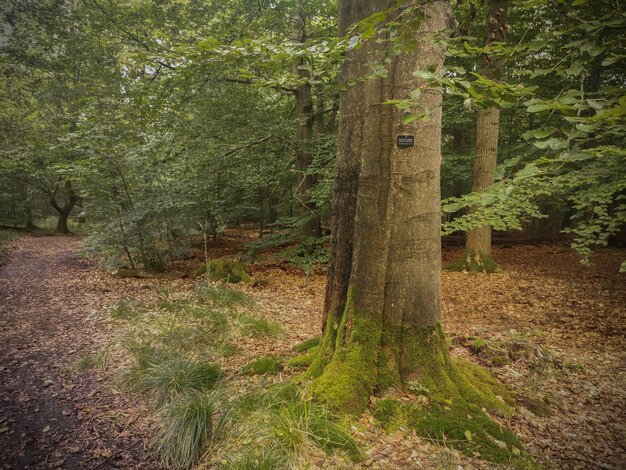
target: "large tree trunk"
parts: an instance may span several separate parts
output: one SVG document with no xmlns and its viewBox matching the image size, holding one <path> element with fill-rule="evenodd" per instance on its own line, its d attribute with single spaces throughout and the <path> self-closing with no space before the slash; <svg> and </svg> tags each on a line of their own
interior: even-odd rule
<svg viewBox="0 0 626 470">
<path fill-rule="evenodd" d="M 296 125 L 296 151 L 297 187 L 296 193 L 299 203 L 300 215 L 305 221 L 301 229 L 301 236 L 304 238 L 313 236 L 318 238 L 321 234 L 321 228 L 320 219 L 315 205 L 311 200 L 309 192 L 315 183 L 315 176 L 307 173 L 313 160 L 312 149 L 312 140 L 314 124 L 312 89 L 308 80 L 310 76 L 309 70 L 300 67 L 306 65 L 302 58 L 295 60 L 294 67 L 294 74 L 306 82 L 297 86 L 294 93 L 295 97 Z M 304 42 L 306 38 L 306 17 L 302 11 L 293 20 L 294 26 L 293 41 Z"/>
<path fill-rule="evenodd" d="M 450 21 L 448 1 L 434 0 L 424 6 L 426 17 L 420 25 L 416 46 L 397 56 L 385 52 L 385 45 L 369 41 L 360 48 L 349 51 L 341 71 L 342 83 L 368 75 L 374 54 L 385 54 L 389 60 L 387 78 L 361 80 L 341 93 L 338 161 L 333 200 L 331 258 L 326 289 L 324 335 L 320 349 L 307 374 L 316 378 L 314 390 L 341 410 L 359 412 L 364 408 L 371 393 L 394 386 L 402 386 L 425 375 L 435 355 L 446 363 L 445 341 L 440 324 L 440 196 L 441 94 L 439 90 L 428 90 L 423 93 L 418 113 L 428 109 L 437 109 L 428 121 L 416 120 L 407 125 L 402 124 L 403 111 L 382 103 L 390 99 L 403 99 L 422 83 L 413 75 L 413 71 L 431 66 L 441 70 L 445 52 L 426 38 L 428 34 L 442 31 Z M 340 34 L 345 34 L 349 25 L 397 4 L 387 0 L 343 0 L 341 4 Z M 415 146 L 400 149 L 396 144 L 397 135 L 415 135 Z"/>
<path fill-rule="evenodd" d="M 494 180 L 493 176 L 497 161 L 500 112 L 499 108 L 493 107 L 479 109 L 477 118 L 476 139 L 476 154 L 474 166 L 472 192 L 481 192 L 493 184 Z M 486 225 L 469 231 L 467 235 L 465 256 L 469 256 L 479 269 L 477 270 L 485 271 L 487 266 L 495 266 L 491 261 L 491 226 Z M 487 5 L 485 46 L 495 42 L 506 42 L 508 8 L 508 0 L 489 0 Z M 486 55 L 484 59 L 483 74 L 488 78 L 495 80 L 500 79 L 504 61 L 500 58 Z"/>
</svg>

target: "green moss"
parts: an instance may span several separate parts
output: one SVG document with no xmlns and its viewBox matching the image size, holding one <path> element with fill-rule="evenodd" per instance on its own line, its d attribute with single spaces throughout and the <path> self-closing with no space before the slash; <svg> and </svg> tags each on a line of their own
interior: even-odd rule
<svg viewBox="0 0 626 470">
<path fill-rule="evenodd" d="M 380 346 L 382 326 L 382 318 L 371 315 L 358 314 L 355 309 L 356 292 L 349 288 L 346 306 L 341 322 L 338 327 L 335 335 L 336 341 L 332 357 L 321 374 L 313 383 L 313 394 L 327 402 L 336 410 L 350 414 L 360 414 L 367 405 L 370 395 L 374 390 L 377 384 L 377 370 L 376 365 L 379 359 L 378 353 Z M 324 340 L 317 357 L 323 354 Z M 331 332 L 327 331 L 327 335 L 331 336 Z"/>
<path fill-rule="evenodd" d="M 310 366 L 316 357 L 319 347 L 312 347 L 306 354 L 299 356 L 295 357 L 289 360 L 288 363 L 291 367 L 296 368 L 305 368 Z"/>
<path fill-rule="evenodd" d="M 196 270 L 196 275 L 201 275 L 208 272 L 210 281 L 223 281 L 229 283 L 237 283 L 242 282 L 250 283 L 252 282 L 252 278 L 245 270 L 242 263 L 226 259 L 216 259 L 208 262 Z"/>
<path fill-rule="evenodd" d="M 336 341 L 336 334 L 338 326 L 334 322 L 335 315 L 333 312 L 329 312 L 326 322 L 325 332 L 320 342 L 319 348 L 310 366 L 302 377 L 304 379 L 316 379 L 321 375 L 325 367 L 331 359 L 333 354 Z"/>
<path fill-rule="evenodd" d="M 469 272 L 470 274 L 487 273 L 498 273 L 503 271 L 499 266 L 490 256 L 481 254 L 473 250 L 465 249 L 457 262 L 444 267 L 444 269 L 448 271 L 465 272 Z"/>
<path fill-rule="evenodd" d="M 242 370 L 247 373 L 253 375 L 275 375 L 282 371 L 283 367 L 280 358 L 273 356 L 266 356 L 255 360 L 245 365 Z"/>
<path fill-rule="evenodd" d="M 479 352 L 485 348 L 489 345 L 489 341 L 485 339 L 481 338 L 477 339 L 476 339 L 472 345 L 472 349 L 477 352 Z"/>
<path fill-rule="evenodd" d="M 422 407 L 414 403 L 404 403 L 394 399 L 385 398 L 375 402 L 372 408 L 372 413 L 377 422 L 389 431 L 395 431 L 399 426 L 413 428 L 419 435 L 437 442 L 442 441 L 459 451 L 471 456 L 476 452 L 480 453 L 481 458 L 492 462 L 513 464 L 514 468 L 532 468 L 532 460 L 524 450 L 520 442 L 509 430 L 495 422 L 476 405 L 468 403 L 461 398 L 450 400 L 445 403 L 435 403 Z"/>
<path fill-rule="evenodd" d="M 506 388 L 485 369 L 467 360 L 458 358 L 454 360 L 454 368 L 457 374 L 458 379 L 458 389 L 460 396 L 466 401 L 485 409 L 491 414 L 503 416 L 511 416 L 513 412 L 511 406 L 514 402 L 513 398 Z"/>
<path fill-rule="evenodd" d="M 518 468 L 531 465 L 531 460 L 519 441 L 510 431 L 489 418 L 478 406 L 460 400 L 454 402 L 449 406 L 434 405 L 423 411 L 413 409 L 408 415 L 408 425 L 421 435 L 431 439 L 445 439 L 448 444 L 468 455 L 472 455 L 476 452 L 480 453 L 481 458 L 498 463 L 516 463 Z"/>
<path fill-rule="evenodd" d="M 509 357 L 505 355 L 498 355 L 493 357 L 492 357 L 491 361 L 494 366 L 499 367 L 510 364 L 511 362 Z"/>
<path fill-rule="evenodd" d="M 303 352 L 311 349 L 317 346 L 319 346 L 320 342 L 320 338 L 319 337 L 315 337 L 304 341 L 296 345 L 291 349 L 294 351 L 299 352 Z"/>
<path fill-rule="evenodd" d="M 395 429 L 402 414 L 402 404 L 397 400 L 389 398 L 384 398 L 374 402 L 372 409 L 372 414 L 376 421 L 389 431 Z"/>
</svg>

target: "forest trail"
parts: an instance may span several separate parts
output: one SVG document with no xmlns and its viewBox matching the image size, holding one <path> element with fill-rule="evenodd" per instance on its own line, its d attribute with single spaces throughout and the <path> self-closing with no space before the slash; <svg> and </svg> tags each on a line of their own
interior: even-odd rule
<svg viewBox="0 0 626 470">
<path fill-rule="evenodd" d="M 79 257 L 80 239 L 69 237 L 23 237 L 13 244 L 4 257 L 0 272 L 0 468 L 13 468 L 153 468 L 157 467 L 145 456 L 143 432 L 138 425 L 140 421 L 128 398 L 103 385 L 106 381 L 94 374 L 79 374 L 72 368 L 80 358 L 104 344 L 111 333 L 111 326 L 102 323 L 94 314 L 112 301 L 111 289 L 91 267 L 89 262 Z"/>
<path fill-rule="evenodd" d="M 495 249 L 495 256 L 506 270 L 503 274 L 471 276 L 461 273 L 443 273 L 443 316 L 454 355 L 467 357 L 487 367 L 520 397 L 516 416 L 502 422 L 514 430 L 535 458 L 556 468 L 623 468 L 626 457 L 624 445 L 626 412 L 624 327 L 626 316 L 625 275 L 617 273 L 621 253 L 607 249 L 595 255 L 593 268 L 580 268 L 577 256 L 559 244 Z M 22 237 L 11 245 L 0 266 L 0 468 L 148 469 L 159 468 L 146 449 L 156 424 L 148 420 L 143 398 L 116 389 L 120 364 L 78 372 L 78 361 L 105 348 L 121 335 L 120 324 L 110 320 L 107 309 L 122 298 L 149 305 L 160 288 L 182 291 L 193 288 L 197 280 L 116 279 L 79 256 L 81 239 L 72 237 Z M 268 281 L 266 287 L 237 286 L 255 300 L 258 314 L 282 324 L 286 332 L 279 338 L 256 340 L 241 338 L 236 342 L 242 353 L 232 358 L 236 371 L 246 360 L 269 353 L 289 357 L 292 345 L 318 333 L 325 278 L 324 274 L 312 275 L 305 286 L 302 273 L 281 262 L 269 261 L 249 265 L 254 277 Z M 424 464 L 437 449 L 424 442 L 405 436 L 398 443 L 382 430 L 369 426 L 358 439 L 373 457 L 380 460 L 366 468 L 404 468 L 410 453 L 417 451 Z M 201 255 L 176 268 L 192 272 L 200 261 Z M 444 263 L 458 259 L 459 249 L 445 249 Z M 464 468 L 493 468 L 462 458 Z M 210 248 L 211 257 L 224 255 L 224 245 Z M 511 364 L 496 365 L 493 358 L 506 355 Z M 241 241 L 232 240 L 234 254 Z M 389 455 L 382 453 L 390 446 L 395 450 Z"/>
</svg>

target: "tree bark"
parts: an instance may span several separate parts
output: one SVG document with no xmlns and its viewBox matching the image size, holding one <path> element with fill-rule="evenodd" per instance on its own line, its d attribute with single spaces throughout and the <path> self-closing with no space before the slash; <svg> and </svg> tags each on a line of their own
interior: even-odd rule
<svg viewBox="0 0 626 470">
<path fill-rule="evenodd" d="M 305 64 L 304 59 L 300 58 L 294 62 L 293 73 L 305 82 L 295 88 L 296 135 L 296 145 L 297 195 L 300 215 L 305 221 L 301 228 L 301 234 L 302 238 L 321 236 L 321 225 L 316 206 L 311 200 L 309 192 L 315 184 L 315 176 L 307 173 L 308 169 L 313 161 L 312 148 L 312 141 L 314 122 L 312 88 L 308 80 L 310 76 L 309 70 L 302 68 Z M 294 28 L 292 40 L 299 42 L 304 42 L 306 38 L 306 16 L 302 10 L 294 18 L 293 22 Z"/>
<path fill-rule="evenodd" d="M 51 194 L 50 201 L 52 206 L 59 214 L 57 224 L 55 231 L 57 233 L 67 234 L 70 233 L 68 222 L 69 216 L 73 208 L 79 199 L 72 187 L 71 182 L 65 181 L 63 186 L 64 198 L 64 202 L 63 206 L 60 206 L 56 199 L 56 192 Z"/>
<path fill-rule="evenodd" d="M 445 358 L 445 341 L 440 325 L 440 228 L 441 90 L 429 89 L 424 92 L 417 113 L 436 108 L 429 121 L 416 120 L 406 125 L 402 124 L 403 111 L 382 103 L 390 99 L 402 99 L 423 83 L 413 75 L 413 71 L 431 66 L 441 70 L 445 52 L 428 38 L 429 34 L 441 32 L 451 21 L 448 1 L 434 0 L 414 12 L 426 13 L 417 33 L 416 47 L 409 48 L 399 55 L 390 54 L 386 45 L 370 41 L 348 52 L 341 71 L 342 83 L 366 76 L 370 70 L 368 62 L 382 54 L 388 59 L 387 78 L 359 80 L 340 94 L 339 147 L 333 201 L 331 253 L 326 289 L 324 334 L 319 351 L 308 371 L 308 376 L 315 377 L 314 390 L 340 409 L 357 413 L 364 408 L 371 393 L 394 386 L 402 386 L 421 375 L 427 367 L 424 362 L 431 356 L 427 349 Z M 340 34 L 344 35 L 350 25 L 397 4 L 388 0 L 342 0 L 340 8 Z M 415 135 L 415 146 L 400 149 L 396 144 L 397 135 Z"/>
<path fill-rule="evenodd" d="M 490 107 L 478 110 L 476 134 L 476 154 L 474 166 L 472 192 L 481 192 L 494 183 L 493 173 L 497 164 L 500 111 L 498 107 Z M 487 11 L 485 29 L 486 33 L 485 44 L 487 46 L 495 42 L 505 42 L 506 38 L 508 15 L 508 0 L 488 0 L 487 5 Z M 491 260 L 491 225 L 486 225 L 467 232 L 466 247 L 467 253 L 463 255 L 476 258 L 479 265 L 483 264 L 482 260 Z M 500 58 L 487 55 L 484 58 L 483 73 L 486 77 L 495 80 L 500 80 L 504 61 Z"/>
</svg>

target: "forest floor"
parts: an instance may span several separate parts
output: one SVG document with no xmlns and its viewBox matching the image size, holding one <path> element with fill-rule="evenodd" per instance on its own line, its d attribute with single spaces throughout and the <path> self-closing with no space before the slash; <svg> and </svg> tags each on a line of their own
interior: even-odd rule
<svg viewBox="0 0 626 470">
<path fill-rule="evenodd" d="M 551 468 L 626 469 L 626 275 L 617 273 L 624 251 L 607 249 L 595 254 L 592 268 L 583 268 L 565 244 L 495 248 L 494 257 L 506 271 L 498 275 L 473 275 L 443 272 L 443 315 L 445 328 L 452 341 L 452 353 L 483 364 L 518 395 L 517 413 L 511 418 L 500 420 L 514 431 L 536 460 Z M 149 304 L 166 288 L 172 291 L 190 290 L 198 279 L 118 279 L 80 257 L 79 237 L 23 237 L 12 243 L 0 264 L 0 466 L 7 468 L 158 468 L 149 451 L 149 442 L 155 427 L 142 397 L 119 389 L 117 364 L 113 363 L 97 370 L 79 370 L 80 359 L 96 352 L 122 334 L 124 326 L 103 313 L 122 298 Z M 280 323 L 284 332 L 276 338 L 237 338 L 238 354 L 224 360 L 223 368 L 234 371 L 253 358 L 270 353 L 285 358 L 295 356 L 292 346 L 319 334 L 325 277 L 321 272 L 307 277 L 284 261 L 267 258 L 247 266 L 254 278 L 266 281 L 260 285 L 236 285 L 255 301 L 255 314 Z M 495 468 L 492 464 L 469 458 L 404 431 L 388 433 L 376 427 L 373 419 L 366 414 L 354 432 L 367 454 L 364 462 L 350 467 L 450 469 Z M 211 248 L 210 257 L 236 254 L 241 241 L 233 239 Z M 319 456 L 310 464 L 314 467 L 333 468 L 340 464 L 331 457 Z M 201 261 L 191 258 L 174 267 L 191 271 Z M 444 262 L 454 262 L 461 250 L 445 249 Z M 288 369 L 271 380 L 284 381 L 293 373 Z M 241 386 L 264 379 L 249 378 Z"/>
</svg>

